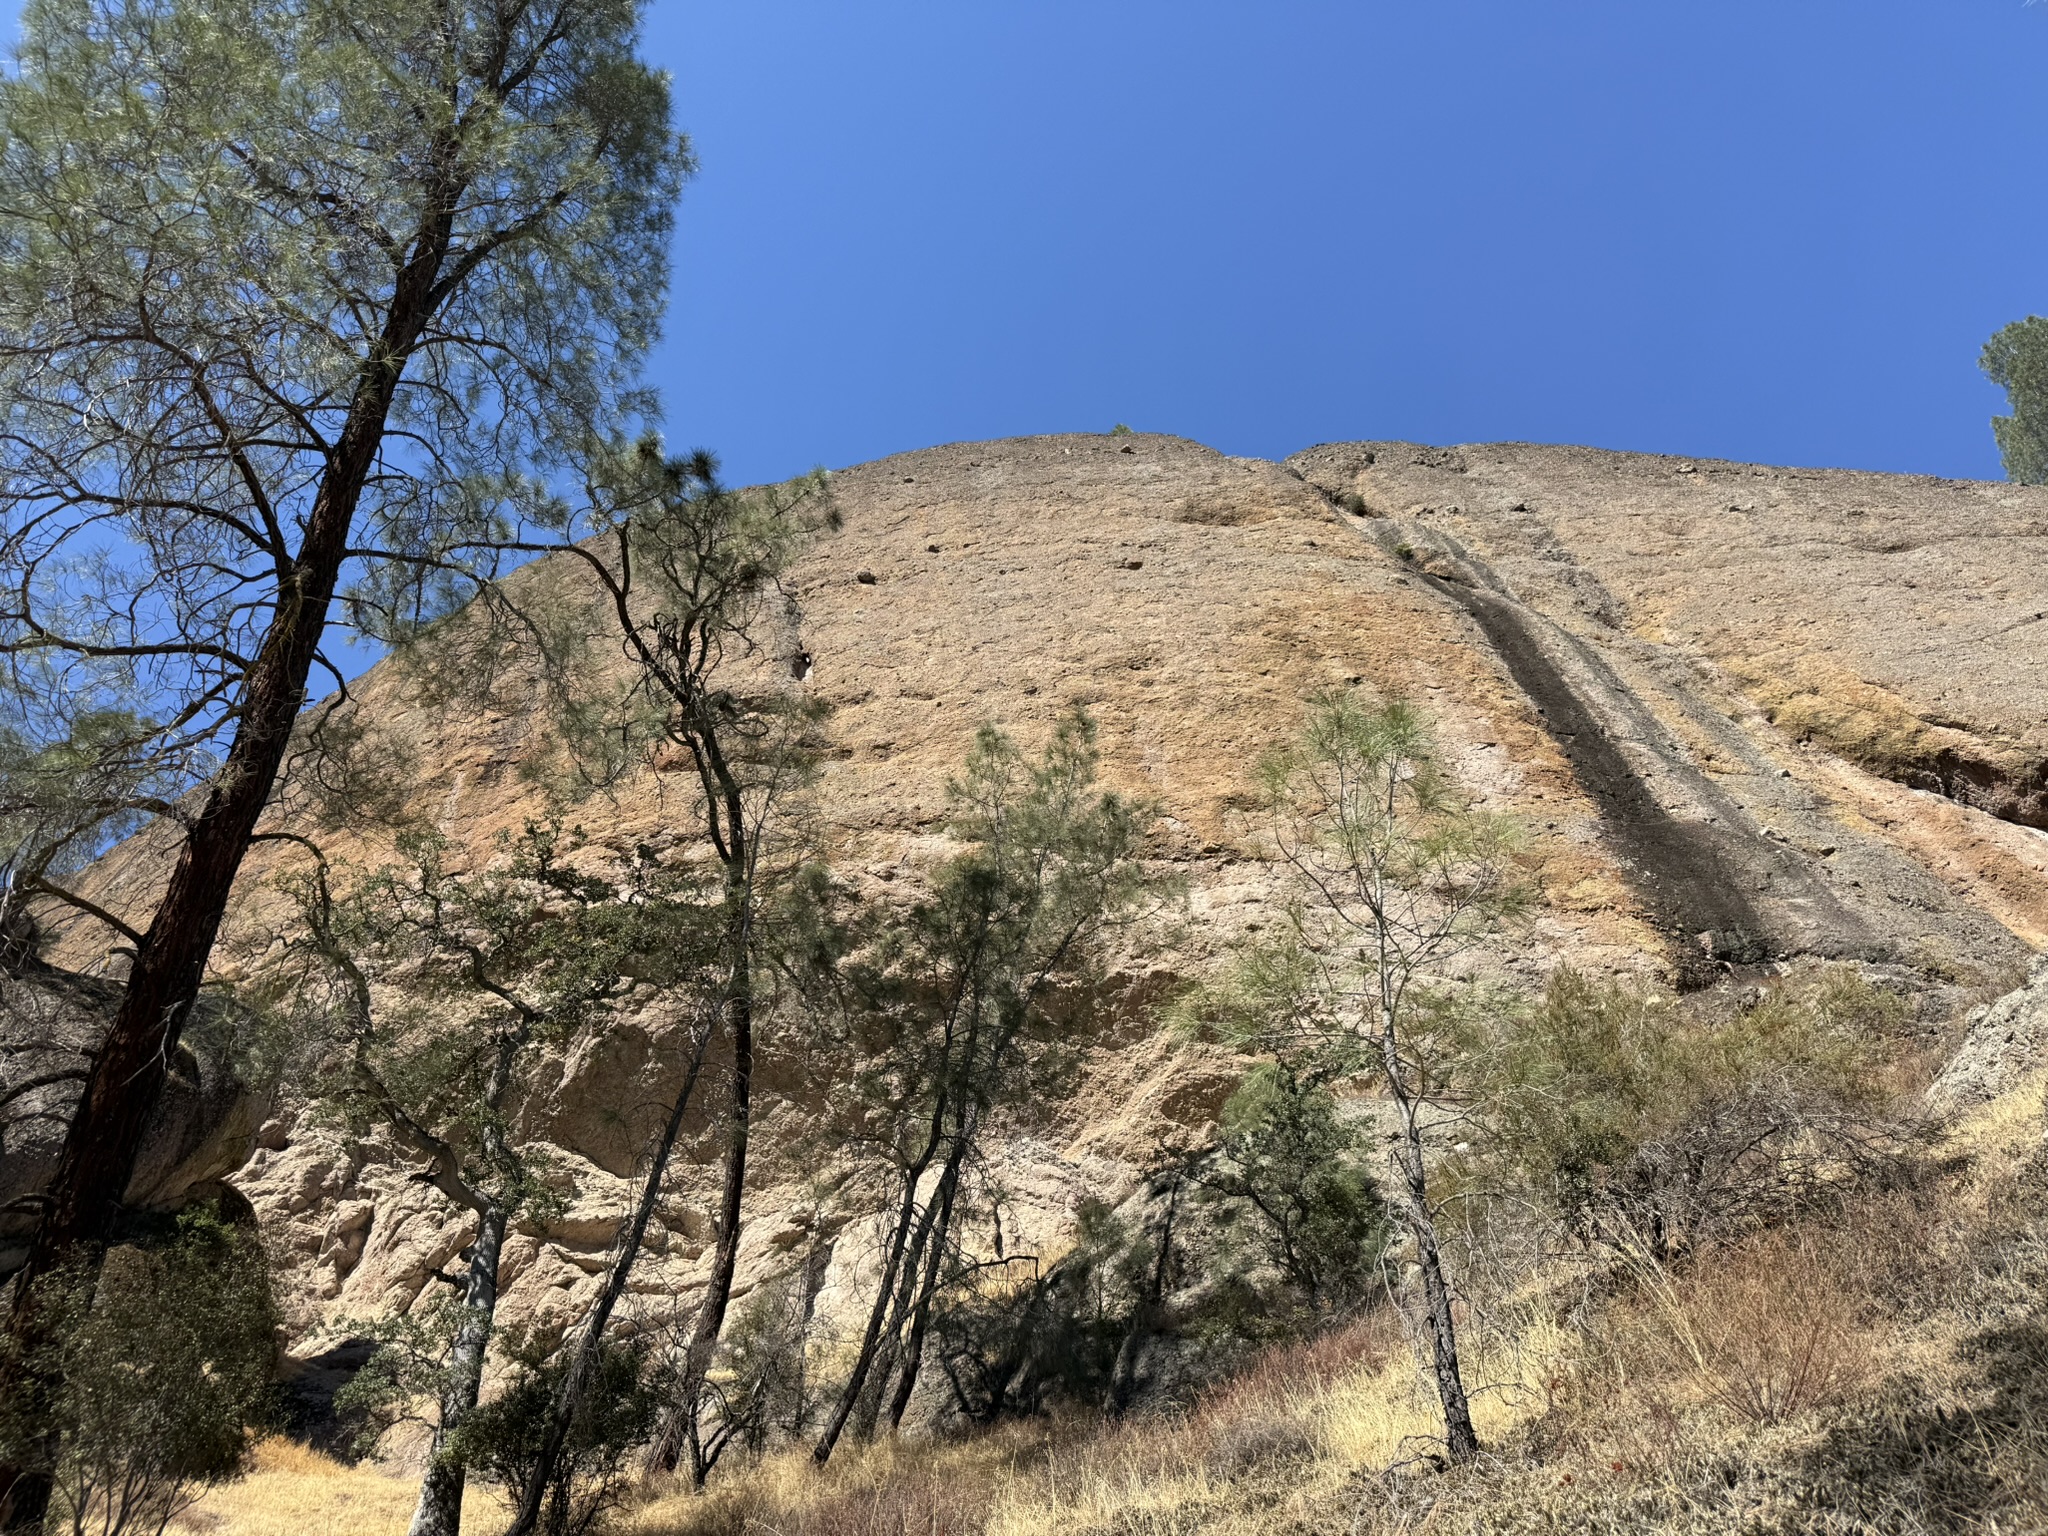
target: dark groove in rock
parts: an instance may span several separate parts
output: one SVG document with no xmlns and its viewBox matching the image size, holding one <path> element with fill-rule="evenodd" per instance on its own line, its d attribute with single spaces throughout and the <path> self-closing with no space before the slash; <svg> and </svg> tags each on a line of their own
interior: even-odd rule
<svg viewBox="0 0 2048 1536">
<path fill-rule="evenodd" d="M 1755 879 L 1747 863 L 1728 846 L 1732 836 L 1717 827 L 1673 817 L 1664 807 L 1536 641 L 1516 603 L 1476 588 L 1432 576 L 1424 578 L 1469 613 L 1517 685 L 1537 708 L 1580 783 L 1598 807 L 1606 831 L 1657 926 L 1680 938 L 1709 935 L 1719 958 L 1755 960 L 1803 948 L 1793 936 L 1777 933 L 1743 889 Z M 1746 941 L 1762 946 L 1763 953 L 1739 954 Z"/>
</svg>

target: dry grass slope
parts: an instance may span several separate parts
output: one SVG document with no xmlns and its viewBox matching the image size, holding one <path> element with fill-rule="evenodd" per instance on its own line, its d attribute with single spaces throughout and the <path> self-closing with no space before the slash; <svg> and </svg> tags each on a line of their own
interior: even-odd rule
<svg viewBox="0 0 2048 1536">
<path fill-rule="evenodd" d="M 1986 1106 L 1958 1128 L 1922 1182 L 1868 1193 L 1802 1225 L 1764 1232 L 1667 1273 L 1594 1273 L 1560 1262 L 1538 1287 L 1477 1317 L 1483 1460 L 1446 1474 L 1428 1458 L 1435 1411 L 1396 1315 L 1386 1308 L 1314 1342 L 1278 1348 L 1186 1413 L 1102 1425 L 1078 1419 L 1013 1424 L 961 1443 L 880 1443 L 816 1471 L 800 1448 L 723 1472 L 706 1496 L 648 1485 L 618 1527 L 633 1536 L 1239 1536 L 1280 1531 L 1487 1533 L 1553 1532 L 1850 1533 L 1975 1536 L 2048 1529 L 2048 1175 L 2039 1080 Z M 271 1441 L 247 1481 L 219 1491 L 183 1517 L 183 1528 L 239 1536 L 402 1531 L 413 1484 Z M 471 1500 L 476 1530 L 494 1528 L 489 1495 Z"/>
</svg>

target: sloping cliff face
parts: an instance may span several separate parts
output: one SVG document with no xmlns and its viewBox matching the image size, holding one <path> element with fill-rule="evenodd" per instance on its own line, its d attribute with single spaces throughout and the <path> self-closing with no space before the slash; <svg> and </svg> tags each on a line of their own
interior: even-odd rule
<svg viewBox="0 0 2048 1536">
<path fill-rule="evenodd" d="M 2048 933 L 2048 857 L 2041 766 L 2048 757 L 2048 492 L 1837 472 L 1792 471 L 1519 445 L 1444 450 L 1379 443 L 1318 447 L 1277 466 L 1158 436 L 1065 436 L 936 448 L 846 470 L 833 478 L 844 522 L 799 569 L 809 688 L 829 706 L 830 756 L 815 803 L 841 866 L 877 891 L 908 886 L 943 850 L 944 785 L 984 721 L 1035 745 L 1063 712 L 1084 705 L 1100 722 L 1107 780 L 1159 806 L 1150 855 L 1186 882 L 1184 919 L 1135 940 L 1117 978 L 1126 1002 L 1090 1049 L 1074 1096 L 1006 1125 L 997 1171 L 1014 1201 L 1004 1223 L 1011 1242 L 1056 1249 L 1077 1196 L 1132 1188 L 1159 1143 L 1201 1136 L 1239 1064 L 1159 1037 L 1144 1005 L 1272 915 L 1279 877 L 1261 856 L 1249 780 L 1258 753 L 1291 733 L 1310 690 L 1335 685 L 1406 694 L 1426 709 L 1466 789 L 1529 827 L 1545 900 L 1488 962 L 1532 987 L 1558 961 L 1698 983 L 1801 955 L 1856 959 L 1929 994 L 1929 1013 L 2014 983 Z M 297 1275 L 301 1330 L 414 1304 L 468 1237 L 462 1220 L 376 1148 L 285 1113 L 237 1177 Z M 576 1309 L 617 1230 L 639 1137 L 675 1076 L 677 1029 L 658 1010 L 565 1064 L 558 1084 L 522 1111 L 528 1129 L 555 1142 L 575 1194 L 563 1215 L 522 1231 L 507 1250 L 507 1318 Z M 538 805 L 518 767 L 538 744 L 532 718 L 450 713 L 389 667 L 359 684 L 364 714 L 398 747 L 412 809 L 479 854 Z M 856 1199 L 818 1205 L 812 1173 L 766 1155 L 743 1255 L 743 1287 L 809 1264 L 828 1320 L 854 1294 L 868 1246 Z M 715 1146 L 700 1126 L 635 1288 L 650 1322 L 690 1306 L 710 1232 Z M 652 774 L 589 822 L 594 837 L 622 848 L 678 818 L 679 779 Z M 797 1061 L 770 1060 L 760 1142 L 770 1149 L 816 1108 Z M 145 837 L 99 869 L 93 894 L 115 907 L 146 901 L 156 862 Z M 243 930 L 263 920 L 267 864 L 255 861 L 244 881 Z"/>
<path fill-rule="evenodd" d="M 1813 471 L 1520 444 L 1435 449 L 1399 443 L 1350 443 L 1309 449 L 1288 464 L 1355 511 L 1353 523 L 1463 590 L 1507 598 L 1536 617 L 1553 645 L 1596 659 L 1673 730 L 1695 766 L 1773 826 L 1750 778 L 1759 762 L 1734 735 L 1718 742 L 1679 728 L 1688 701 L 1729 716 L 1746 739 L 1799 749 L 1793 769 L 1846 825 L 1876 832 L 2033 944 L 2048 940 L 2039 841 L 1992 826 L 2048 827 L 2048 568 L 2048 494 L 2042 488 L 1847 471 Z"/>
</svg>

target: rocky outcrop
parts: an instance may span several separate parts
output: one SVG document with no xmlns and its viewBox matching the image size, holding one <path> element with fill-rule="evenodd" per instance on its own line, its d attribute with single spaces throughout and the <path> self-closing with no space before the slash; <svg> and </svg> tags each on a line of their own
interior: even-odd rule
<svg viewBox="0 0 2048 1536">
<path fill-rule="evenodd" d="M 1968 1014 L 1961 1043 L 1930 1089 L 1930 1099 L 1939 1109 L 1959 1110 L 1986 1103 L 2048 1067 L 2048 958 L 2036 962 L 2026 984 Z"/>
<path fill-rule="evenodd" d="M 55 1173 L 68 1121 L 82 1089 L 84 1068 L 118 996 L 114 982 L 18 964 L 0 973 L 0 1148 L 0 1282 L 24 1263 L 41 1193 Z M 220 1182 L 245 1167 L 272 1107 L 270 1093 L 249 1083 L 219 1041 L 222 1031 L 211 1000 L 173 1059 L 126 1195 L 127 1206 L 144 1213 L 173 1213 L 199 1198 L 219 1193 Z"/>
<path fill-rule="evenodd" d="M 2048 654 L 2048 492 L 2036 487 L 1830 470 L 1793 469 L 1527 444 L 1475 445 L 1449 451 L 1398 442 L 1318 446 L 1288 461 L 1390 542 L 1435 551 L 1447 538 L 1478 557 L 1513 597 L 1644 680 L 1658 673 L 1681 678 L 1681 690 L 1761 717 L 1775 740 L 2025 829 L 2048 827 L 2048 687 L 2041 664 Z M 1942 865 L 2014 929 L 2043 941 L 2038 841 L 1978 835 L 1968 869 L 1951 857 Z M 1827 798 L 1853 818 L 1906 802 L 1821 766 Z"/>
<path fill-rule="evenodd" d="M 1011 1248 L 1058 1249 L 1076 1198 L 1133 1191 L 1162 1146 L 1200 1139 L 1241 1064 L 1160 1036 L 1147 1005 L 1273 916 L 1278 883 L 1253 812 L 1252 763 L 1296 726 L 1305 695 L 1324 686 L 1406 694 L 1426 710 L 1463 785 L 1528 828 L 1544 900 L 1483 962 L 1505 981 L 1532 986 L 1556 963 L 1705 983 L 1805 955 L 1851 959 L 1946 1006 L 1962 987 L 2016 979 L 2048 932 L 2048 841 L 2029 828 L 2028 775 L 2048 751 L 2048 624 L 2048 490 L 1725 465 L 1516 445 L 1441 450 L 1386 443 L 1319 447 L 1278 466 L 1163 437 L 1062 436 L 936 448 L 835 474 L 842 523 L 797 571 L 808 688 L 827 709 L 826 762 L 810 806 L 840 870 L 878 894 L 909 888 L 943 851 L 944 786 L 982 722 L 1034 743 L 1077 705 L 1100 721 L 1107 778 L 1158 807 L 1148 854 L 1186 893 L 1176 918 L 1135 939 L 1118 966 L 1110 1015 L 1083 1050 L 1071 1095 L 1012 1114 L 995 1155 Z M 300 1113 L 270 1127 L 238 1178 L 297 1277 L 301 1333 L 419 1301 L 467 1239 L 465 1223 L 383 1148 Z M 653 1010 L 596 1050 L 569 1058 L 521 1123 L 558 1146 L 564 1209 L 521 1228 L 507 1248 L 507 1317 L 574 1312 L 615 1236 L 639 1140 L 677 1069 L 678 1027 Z M 540 726 L 517 708 L 464 714 L 385 666 L 355 685 L 360 718 L 386 743 L 392 789 L 416 817 L 480 855 L 539 806 L 521 767 Z M 815 1169 L 774 1156 L 817 1112 L 818 1086 L 770 1043 L 742 1287 L 809 1265 L 828 1321 L 856 1294 L 870 1239 L 854 1190 L 821 1196 Z M 697 1125 L 636 1285 L 638 1317 L 655 1323 L 691 1305 L 710 1229 L 716 1139 Z M 676 824 L 684 777 L 651 772 L 587 821 L 596 841 L 624 848 Z M 111 855 L 93 875 L 95 900 L 130 913 L 148 900 L 158 857 L 145 836 Z M 260 931 L 278 848 L 264 847 L 238 892 L 240 931 Z M 1914 777 L 1943 753 L 2004 777 Z M 340 828 L 335 851 L 374 858 L 378 845 Z"/>
</svg>

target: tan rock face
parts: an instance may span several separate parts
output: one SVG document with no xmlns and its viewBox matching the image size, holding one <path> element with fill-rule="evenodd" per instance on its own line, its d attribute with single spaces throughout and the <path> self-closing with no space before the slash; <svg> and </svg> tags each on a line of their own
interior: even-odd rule
<svg viewBox="0 0 2048 1536">
<path fill-rule="evenodd" d="M 2048 492 L 1512 446 L 1438 450 L 1375 443 L 1314 449 L 1285 465 L 1231 459 L 1177 438 L 1071 436 L 937 448 L 843 471 L 832 482 L 845 522 L 798 569 L 808 690 L 829 705 L 827 762 L 814 802 L 841 867 L 875 892 L 908 887 L 943 851 L 944 786 L 984 721 L 1035 747 L 1063 711 L 1085 706 L 1100 723 L 1107 781 L 1157 806 L 1151 856 L 1185 881 L 1185 912 L 1134 939 L 1116 978 L 1122 1002 L 1090 1046 L 1072 1095 L 1012 1119 L 997 1154 L 1010 1244 L 1057 1246 L 1076 1196 L 1128 1190 L 1160 1143 L 1199 1137 L 1240 1064 L 1160 1037 L 1144 1006 L 1273 913 L 1281 877 L 1259 854 L 1251 768 L 1300 721 L 1305 694 L 1332 685 L 1408 695 L 1427 710 L 1467 790 L 1528 826 L 1546 899 L 1488 962 L 1530 986 L 1561 959 L 1601 970 L 1690 972 L 1812 952 L 1859 958 L 1900 974 L 2015 974 L 2048 929 L 2048 889 L 2030 777 L 2048 752 L 2048 597 Z M 266 1129 L 240 1180 L 299 1277 L 303 1329 L 418 1302 L 468 1239 L 463 1220 L 387 1155 L 302 1117 L 286 1131 Z M 507 1248 L 508 1317 L 576 1309 L 615 1234 L 641 1139 L 679 1069 L 680 1029 L 653 1007 L 631 1027 L 577 1056 L 522 1115 L 559 1148 L 564 1213 L 524 1227 Z M 480 717 L 428 703 L 388 666 L 360 682 L 364 712 L 401 745 L 412 805 L 479 855 L 539 804 L 519 770 L 541 727 L 516 712 Z M 778 1156 L 822 1089 L 771 1042 L 759 1181 L 743 1256 L 743 1284 L 793 1270 L 830 1242 L 821 1303 L 828 1318 L 853 1295 L 868 1239 L 856 1197 L 820 1198 L 811 1168 Z M 690 1303 L 709 1236 L 716 1146 L 699 1124 L 634 1289 L 647 1325 Z M 689 820 L 678 775 L 651 775 L 583 820 L 596 840 L 619 845 Z M 140 911 L 155 876 L 146 838 L 98 872 L 99 899 Z M 241 892 L 244 932 L 265 919 L 268 852 L 253 860 Z"/>
</svg>

